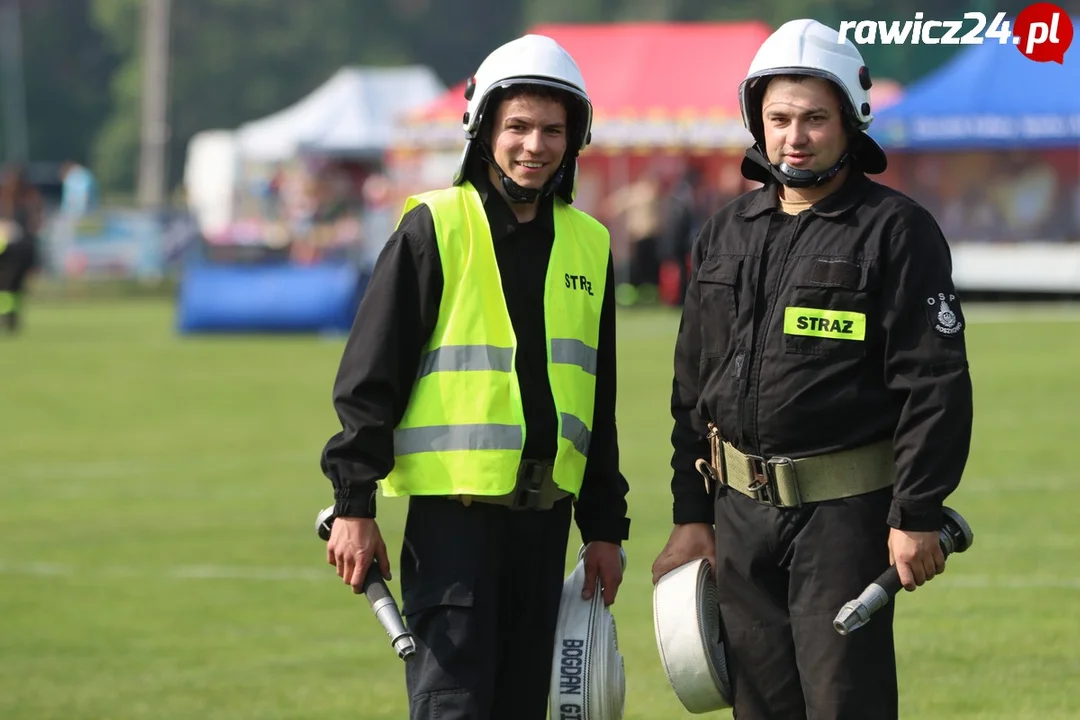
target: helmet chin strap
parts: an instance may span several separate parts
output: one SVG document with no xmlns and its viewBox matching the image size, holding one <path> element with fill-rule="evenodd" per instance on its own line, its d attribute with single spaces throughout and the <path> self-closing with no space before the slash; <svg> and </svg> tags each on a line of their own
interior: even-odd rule
<svg viewBox="0 0 1080 720">
<path fill-rule="evenodd" d="M 564 174 L 565 164 L 559 168 L 549 181 L 540 189 L 522 187 L 510 178 L 496 162 L 487 144 L 480 142 L 480 150 L 482 159 L 490 165 L 495 171 L 507 196 L 511 202 L 521 204 L 531 204 L 535 202 L 542 196 L 550 195 L 558 186 Z"/>
<path fill-rule="evenodd" d="M 833 179 L 847 163 L 849 159 L 849 155 L 846 151 L 835 164 L 823 172 L 793 168 L 784 161 L 778 165 L 769 164 L 769 170 L 778 181 L 786 186 L 798 189 L 821 186 Z"/>
</svg>

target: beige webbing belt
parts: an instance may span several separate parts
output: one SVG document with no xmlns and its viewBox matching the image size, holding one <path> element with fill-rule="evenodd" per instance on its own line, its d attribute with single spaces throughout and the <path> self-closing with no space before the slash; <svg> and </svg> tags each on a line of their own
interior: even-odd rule
<svg viewBox="0 0 1080 720">
<path fill-rule="evenodd" d="M 519 467 L 516 487 L 514 491 L 505 495 L 490 496 L 484 495 L 456 495 L 450 496 L 468 506 L 475 502 L 505 506 L 513 510 L 549 510 L 560 500 L 571 494 L 556 485 L 553 478 L 554 461 L 545 462 L 524 460 Z"/>
<path fill-rule="evenodd" d="M 723 452 L 722 482 L 741 493 L 764 503 L 780 507 L 797 507 L 802 504 L 855 496 L 892 485 L 895 477 L 895 462 L 891 441 L 884 441 L 850 450 L 812 457 L 793 459 L 782 457 L 765 458 L 742 453 L 726 442 L 722 442 Z"/>
</svg>

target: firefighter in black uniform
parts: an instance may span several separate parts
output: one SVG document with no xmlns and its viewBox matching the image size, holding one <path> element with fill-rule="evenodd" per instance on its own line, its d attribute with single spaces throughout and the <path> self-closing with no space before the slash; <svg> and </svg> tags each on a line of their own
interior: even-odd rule
<svg viewBox="0 0 1080 720">
<path fill-rule="evenodd" d="M 334 388 L 334 405 L 343 427 L 325 446 L 321 467 L 334 486 L 335 518 L 326 556 L 344 582 L 358 589 L 373 558 L 389 578 L 388 550 L 375 520 L 376 482 L 391 496 L 410 496 L 400 562 L 402 612 L 418 646 L 405 671 L 412 720 L 545 720 L 572 514 L 585 544 L 586 600 L 599 579 L 604 603 L 613 604 L 622 576 L 621 544 L 628 536 L 627 483 L 619 470 L 615 418 L 616 378 L 614 276 L 608 233 L 598 222 L 572 207 L 576 157 L 589 139 L 591 105 L 576 63 L 553 39 L 529 35 L 496 49 L 467 86 L 466 145 L 453 186 L 414 197 L 380 256 L 345 349 Z"/>
<path fill-rule="evenodd" d="M 830 624 L 841 607 L 893 564 L 909 592 L 945 570 L 938 539 L 944 499 L 957 487 L 967 460 L 972 424 L 972 391 L 965 346 L 963 314 L 952 282 L 949 246 L 931 215 L 909 198 L 866 177 L 885 170 L 886 155 L 868 135 L 871 79 L 857 49 L 814 20 L 785 23 L 762 45 L 739 91 L 745 123 L 756 141 L 744 158 L 743 175 L 764 184 L 717 211 L 699 234 L 692 259 L 692 275 L 677 341 L 673 390 L 673 508 L 675 529 L 653 566 L 653 579 L 696 557 L 708 557 L 716 572 L 725 647 L 730 662 L 734 711 L 738 720 L 874 720 L 899 716 L 891 602 L 857 633 L 841 637 Z"/>
</svg>

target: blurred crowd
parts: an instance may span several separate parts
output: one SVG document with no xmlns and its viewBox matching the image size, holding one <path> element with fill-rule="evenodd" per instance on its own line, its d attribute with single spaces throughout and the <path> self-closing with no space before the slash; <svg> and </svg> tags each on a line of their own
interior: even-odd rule
<svg viewBox="0 0 1080 720">
<path fill-rule="evenodd" d="M 617 232 L 622 232 L 628 247 L 618 275 L 617 300 L 623 306 L 660 303 L 673 306 L 682 305 L 689 279 L 690 253 L 698 231 L 715 210 L 735 197 L 726 195 L 707 182 L 703 169 L 693 164 L 674 174 L 664 172 L 657 166 L 649 168 L 631 183 L 617 189 L 606 198 L 596 214 Z"/>
<path fill-rule="evenodd" d="M 1017 150 L 992 154 L 978 153 L 925 154 L 913 157 L 908 177 L 901 181 L 915 198 L 931 210 L 949 241 L 973 241 L 991 243 L 1048 242 L 1069 242 L 1080 238 L 1080 180 L 1076 158 L 1059 152 Z"/>
<path fill-rule="evenodd" d="M 323 161 L 307 159 L 273 165 L 251 173 L 238 198 L 236 218 L 221 235 L 207 238 L 214 259 L 226 259 L 236 255 L 237 248 L 258 248 L 283 254 L 292 262 L 300 264 L 349 260 L 361 262 L 369 258 L 373 215 L 384 209 L 389 199 L 389 180 L 369 164 L 339 160 Z"/>
</svg>

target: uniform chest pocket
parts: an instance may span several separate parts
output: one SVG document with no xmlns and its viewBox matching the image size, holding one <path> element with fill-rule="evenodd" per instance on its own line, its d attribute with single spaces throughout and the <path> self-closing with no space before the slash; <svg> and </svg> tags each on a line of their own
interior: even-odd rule
<svg viewBox="0 0 1080 720">
<path fill-rule="evenodd" d="M 735 332 L 735 326 L 739 309 L 739 278 L 742 261 L 740 257 L 723 256 L 706 258 L 699 268 L 696 277 L 699 295 L 699 314 L 701 329 L 702 353 L 704 357 L 721 357 L 727 354 L 731 339 Z"/>
<path fill-rule="evenodd" d="M 866 348 L 873 335 L 871 292 L 872 267 L 866 260 L 818 256 L 804 258 L 797 264 L 783 311 L 782 321 L 785 351 L 789 353 L 842 357 L 860 357 L 866 355 Z"/>
</svg>

